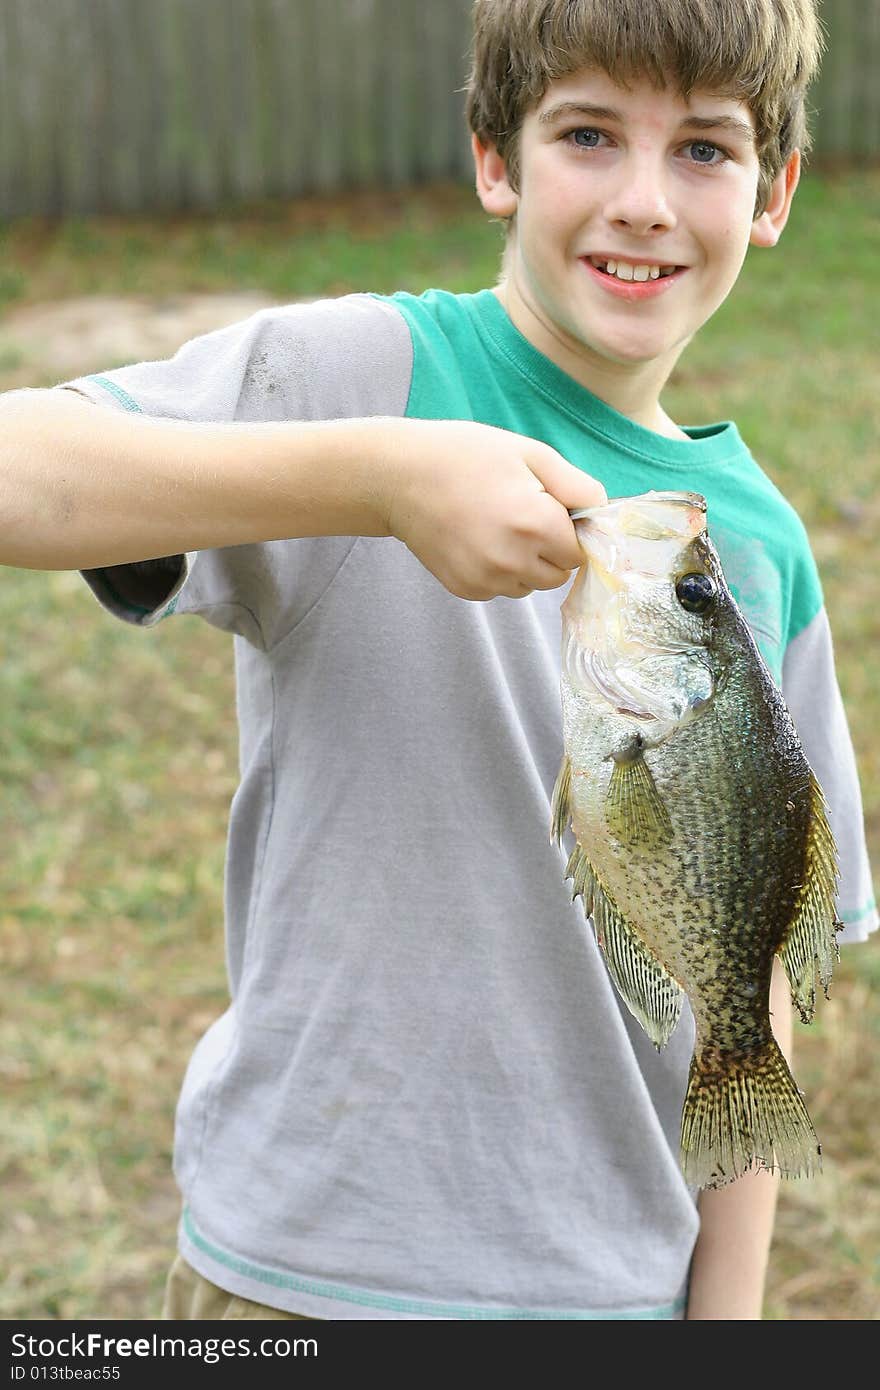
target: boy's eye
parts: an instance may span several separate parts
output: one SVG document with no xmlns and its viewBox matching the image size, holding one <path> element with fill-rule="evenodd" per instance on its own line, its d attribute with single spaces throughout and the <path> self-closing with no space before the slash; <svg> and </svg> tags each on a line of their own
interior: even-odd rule
<svg viewBox="0 0 880 1390">
<path fill-rule="evenodd" d="M 586 148 L 593 148 L 597 147 L 601 138 L 601 133 L 597 130 L 593 128 L 579 128 L 569 132 L 569 137 L 576 145 Z"/>
<path fill-rule="evenodd" d="M 688 146 L 688 150 L 693 160 L 698 163 L 706 164 L 721 163 L 726 157 L 720 148 L 710 142 L 693 142 Z"/>
</svg>

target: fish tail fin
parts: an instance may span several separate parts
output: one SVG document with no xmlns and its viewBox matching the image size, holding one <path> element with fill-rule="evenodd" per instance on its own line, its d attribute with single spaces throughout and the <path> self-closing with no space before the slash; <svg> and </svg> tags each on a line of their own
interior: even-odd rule
<svg viewBox="0 0 880 1390">
<path fill-rule="evenodd" d="M 733 1060 L 712 1048 L 696 1053 L 692 1060 L 681 1125 L 681 1167 L 687 1183 L 699 1187 L 720 1187 L 753 1168 L 779 1172 L 788 1177 L 810 1176 L 821 1169 L 821 1150 L 802 1096 L 776 1041 L 771 1037 L 756 1051 Z"/>
</svg>

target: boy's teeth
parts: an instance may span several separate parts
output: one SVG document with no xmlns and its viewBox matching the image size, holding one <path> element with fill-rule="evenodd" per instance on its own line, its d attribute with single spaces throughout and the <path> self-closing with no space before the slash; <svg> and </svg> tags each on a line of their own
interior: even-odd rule
<svg viewBox="0 0 880 1390">
<path fill-rule="evenodd" d="M 598 268 L 604 268 L 607 274 L 615 276 L 621 280 L 643 282 L 649 279 L 653 280 L 673 273 L 675 267 L 670 265 L 662 268 L 656 264 L 642 264 L 633 266 L 627 263 L 608 260 L 607 262 L 599 261 L 594 261 Z"/>
</svg>

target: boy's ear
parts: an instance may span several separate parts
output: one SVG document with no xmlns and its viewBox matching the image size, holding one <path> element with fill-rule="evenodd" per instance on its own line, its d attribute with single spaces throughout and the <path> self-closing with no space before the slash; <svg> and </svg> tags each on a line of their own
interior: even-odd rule
<svg viewBox="0 0 880 1390">
<path fill-rule="evenodd" d="M 517 211 L 518 197 L 508 181 L 505 161 L 499 154 L 494 144 L 483 144 L 474 133 L 471 141 L 476 173 L 476 188 L 483 208 L 490 215 L 505 218 L 512 218 Z"/>
<path fill-rule="evenodd" d="M 776 245 L 787 222 L 794 194 L 799 182 L 801 163 L 799 150 L 794 150 L 773 183 L 766 208 L 753 222 L 750 237 L 750 244 L 761 247 L 771 247 Z"/>
</svg>

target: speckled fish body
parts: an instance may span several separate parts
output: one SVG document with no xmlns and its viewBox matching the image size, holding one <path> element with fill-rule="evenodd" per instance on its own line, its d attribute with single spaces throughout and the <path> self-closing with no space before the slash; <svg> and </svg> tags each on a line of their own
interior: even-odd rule
<svg viewBox="0 0 880 1390">
<path fill-rule="evenodd" d="M 805 1175 L 818 1166 L 819 1147 L 804 1102 L 770 1030 L 769 991 L 774 955 L 781 955 L 803 1020 L 813 1017 L 816 975 L 827 990 L 836 953 L 836 855 L 820 789 L 804 755 L 793 722 L 726 584 L 719 559 L 706 531 L 706 502 L 694 493 L 650 493 L 573 515 L 586 560 L 563 605 L 562 702 L 565 755 L 554 795 L 552 832 L 560 840 L 569 820 L 577 843 L 566 870 L 591 917 L 612 978 L 627 1005 L 659 1047 L 669 1040 L 686 994 L 696 1022 L 696 1039 L 682 1121 L 681 1158 L 684 1175 L 695 1186 L 720 1186 L 755 1165 Z"/>
</svg>

